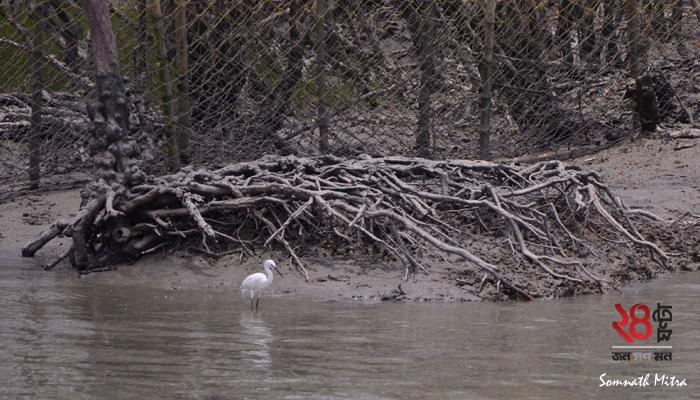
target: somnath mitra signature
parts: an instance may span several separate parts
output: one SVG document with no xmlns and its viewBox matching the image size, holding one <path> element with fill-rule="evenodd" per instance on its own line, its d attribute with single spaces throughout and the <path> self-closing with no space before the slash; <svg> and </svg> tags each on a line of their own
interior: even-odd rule
<svg viewBox="0 0 700 400">
<path fill-rule="evenodd" d="M 599 378 L 601 383 L 600 383 L 599 387 L 609 387 L 620 386 L 641 387 L 657 386 L 674 387 L 682 387 L 687 386 L 686 378 L 677 377 L 674 375 L 670 375 L 654 373 L 653 380 L 651 380 L 651 373 L 635 377 L 627 377 L 610 379 L 606 377 L 607 373 L 602 373 Z"/>
</svg>

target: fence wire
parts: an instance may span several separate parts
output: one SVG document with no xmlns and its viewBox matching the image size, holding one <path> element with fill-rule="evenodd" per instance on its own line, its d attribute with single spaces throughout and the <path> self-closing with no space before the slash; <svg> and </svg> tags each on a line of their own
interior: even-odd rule
<svg viewBox="0 0 700 400">
<path fill-rule="evenodd" d="M 650 118 L 646 111 L 633 114 L 635 82 L 648 78 L 656 97 L 658 120 L 663 123 L 688 122 L 699 114 L 698 62 L 700 10 L 695 0 L 503 0 L 461 1 L 319 0 L 233 1 L 211 0 L 111 0 L 112 24 L 131 102 L 131 131 L 154 149 L 145 157 L 153 171 L 164 171 L 178 164 L 215 165 L 257 158 L 263 154 L 415 155 L 439 158 L 509 157 L 556 147 L 598 144 L 627 135 Z M 89 51 L 89 34 L 80 1 L 71 0 L 1 1 L 0 6 L 0 192 L 10 193 L 33 184 L 65 180 L 90 173 L 86 102 L 95 87 Z"/>
</svg>

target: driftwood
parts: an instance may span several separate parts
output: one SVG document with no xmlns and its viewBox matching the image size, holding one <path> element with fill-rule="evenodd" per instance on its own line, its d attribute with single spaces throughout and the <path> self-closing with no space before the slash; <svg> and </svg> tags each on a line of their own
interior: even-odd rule
<svg viewBox="0 0 700 400">
<path fill-rule="evenodd" d="M 430 272 L 426 255 L 437 253 L 442 259 L 462 260 L 464 267 L 486 276 L 512 297 L 527 299 L 543 296 L 513 283 L 508 261 L 489 259 L 494 254 L 482 251 L 475 244 L 490 243 L 508 258 L 560 284 L 597 286 L 600 290 L 612 284 L 592 274 L 587 266 L 602 261 L 603 255 L 620 248 L 633 251 L 635 257 L 653 260 L 665 268 L 668 258 L 664 251 L 643 237 L 631 218 L 635 216 L 602 182 L 595 172 L 585 172 L 557 161 L 539 162 L 529 167 L 468 160 L 439 161 L 416 158 L 393 157 L 347 160 L 331 156 L 311 158 L 265 156 L 260 160 L 231 165 L 215 170 L 185 168 L 172 175 L 148 178 L 141 184 L 117 192 L 110 190 L 94 197 L 73 221 L 58 223 L 24 248 L 23 256 L 32 256 L 52 238 L 63 235 L 73 238 L 72 251 L 65 252 L 78 269 L 99 268 L 122 259 L 132 259 L 168 244 L 197 240 L 208 254 L 211 246 L 233 245 L 245 250 L 251 247 L 276 244 L 288 252 L 298 271 L 308 279 L 303 259 L 304 248 L 324 245 L 361 252 L 372 248 L 403 263 L 406 274 Z M 652 223 L 646 217 L 639 224 Z"/>
<path fill-rule="evenodd" d="M 700 129 L 696 128 L 684 128 L 684 129 L 677 131 L 669 133 L 668 137 L 675 139 L 696 139 L 700 138 Z"/>
</svg>

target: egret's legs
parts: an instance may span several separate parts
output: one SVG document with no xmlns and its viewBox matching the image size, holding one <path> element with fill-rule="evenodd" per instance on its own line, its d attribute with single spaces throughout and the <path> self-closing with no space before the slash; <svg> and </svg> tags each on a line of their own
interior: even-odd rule
<svg viewBox="0 0 700 400">
<path fill-rule="evenodd" d="M 258 309 L 259 303 L 260 298 L 258 297 L 255 304 L 255 310 L 257 313 Z"/>
</svg>

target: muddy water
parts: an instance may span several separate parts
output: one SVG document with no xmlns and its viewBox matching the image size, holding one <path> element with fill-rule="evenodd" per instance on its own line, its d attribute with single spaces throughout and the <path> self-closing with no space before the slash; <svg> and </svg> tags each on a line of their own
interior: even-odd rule
<svg viewBox="0 0 700 400">
<path fill-rule="evenodd" d="M 65 274 L 40 272 L 31 261 L 5 257 L 0 263 L 0 398 L 31 398 L 110 399 L 133 398 L 205 399 L 252 398 L 437 399 L 494 398 L 543 399 L 600 398 L 698 398 L 700 357 L 700 273 L 683 273 L 629 289 L 625 293 L 522 304 L 334 304 L 264 297 L 259 314 L 254 316 L 236 294 L 211 291 L 166 291 L 141 287 L 97 286 Z M 660 302 L 673 305 L 673 362 L 635 361 L 622 363 L 611 361 L 611 344 L 622 344 L 609 325 L 615 317 L 613 303 Z M 611 389 L 598 387 L 600 373 L 618 377 L 638 375 L 659 372 L 687 378 L 688 388 Z"/>
</svg>

